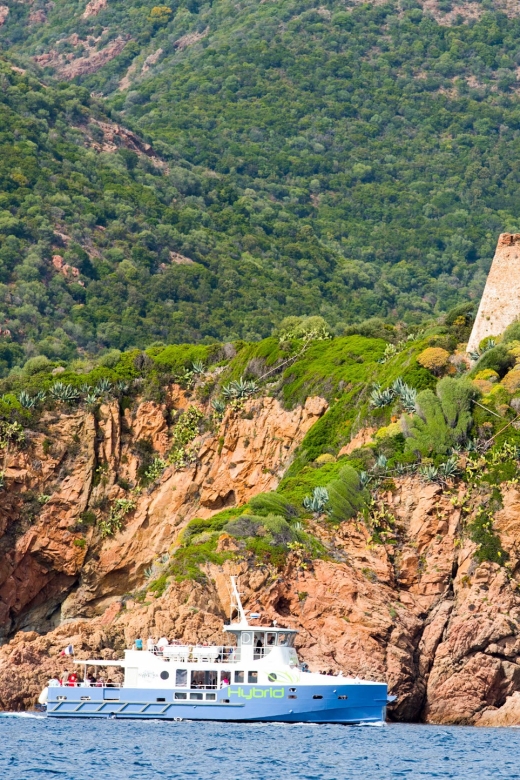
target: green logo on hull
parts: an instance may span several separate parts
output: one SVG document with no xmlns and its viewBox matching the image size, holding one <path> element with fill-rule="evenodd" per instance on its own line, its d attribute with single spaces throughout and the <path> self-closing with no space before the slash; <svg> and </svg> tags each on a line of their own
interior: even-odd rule
<svg viewBox="0 0 520 780">
<path fill-rule="evenodd" d="M 271 698 L 280 699 L 285 697 L 285 688 L 275 688 L 271 687 L 267 688 L 257 688 L 245 689 L 241 687 L 235 688 L 229 688 L 229 695 L 248 700 L 255 699 Z"/>
</svg>

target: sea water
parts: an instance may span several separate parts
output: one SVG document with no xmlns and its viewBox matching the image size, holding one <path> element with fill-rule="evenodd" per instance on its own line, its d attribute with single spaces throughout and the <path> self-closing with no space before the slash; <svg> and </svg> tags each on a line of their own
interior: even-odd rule
<svg viewBox="0 0 520 780">
<path fill-rule="evenodd" d="M 319 726 L 315 725 L 241 724 L 106 720 L 53 720 L 42 717 L 5 716 L 0 717 L 0 777 L 4 780 L 148 780 L 209 780 L 215 778 L 230 780 L 334 780 L 345 778 L 369 780 L 453 778 L 457 780 L 496 780 L 520 778 L 520 730 L 395 724 L 377 727 Z"/>
</svg>

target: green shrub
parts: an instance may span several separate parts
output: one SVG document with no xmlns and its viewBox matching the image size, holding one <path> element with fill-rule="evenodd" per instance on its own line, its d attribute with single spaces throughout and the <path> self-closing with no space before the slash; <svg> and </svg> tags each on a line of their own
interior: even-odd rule
<svg viewBox="0 0 520 780">
<path fill-rule="evenodd" d="M 503 334 L 502 339 L 502 343 L 505 344 L 509 343 L 513 341 L 520 341 L 520 320 L 517 319 L 507 327 Z"/>
<path fill-rule="evenodd" d="M 475 518 L 472 523 L 468 525 L 468 530 L 471 540 L 478 545 L 475 555 L 476 560 L 480 563 L 488 561 L 504 565 L 507 561 L 509 557 L 502 547 L 499 535 L 493 530 L 493 518 L 494 508 L 491 506 L 481 506 Z"/>
<path fill-rule="evenodd" d="M 470 302 L 468 303 L 462 303 L 449 310 L 445 318 L 445 324 L 450 327 L 463 318 L 466 324 L 469 324 L 473 321 L 475 312 L 475 302 Z"/>
<path fill-rule="evenodd" d="M 501 378 L 515 365 L 515 357 L 509 353 L 506 344 L 500 344 L 486 351 L 478 361 L 477 364 L 470 374 L 472 378 L 478 373 L 485 369 L 491 369 L 497 372 Z"/>
<path fill-rule="evenodd" d="M 336 523 L 340 523 L 353 517 L 366 506 L 369 499 L 368 491 L 362 487 L 358 473 L 352 466 L 348 465 L 343 467 L 339 473 L 338 478 L 334 480 L 327 485 L 327 489 L 329 496 L 329 515 L 332 522 Z"/>
<path fill-rule="evenodd" d="M 430 390 L 423 391 L 417 395 L 418 414 L 404 417 L 404 431 L 406 439 L 405 450 L 427 456 L 434 454 L 447 454 L 451 448 L 464 442 L 472 422 L 472 400 L 478 392 L 469 381 L 446 378 L 438 382 L 436 395 Z"/>
<path fill-rule="evenodd" d="M 98 365 L 103 367 L 114 368 L 119 362 L 121 358 L 121 351 L 117 349 L 112 349 L 106 353 L 101 356 L 98 360 Z"/>
<path fill-rule="evenodd" d="M 263 523 L 263 518 L 256 516 L 243 515 L 238 518 L 232 520 L 225 525 L 222 530 L 227 533 L 235 537 L 240 538 L 254 537 L 265 534 L 260 533 Z"/>
<path fill-rule="evenodd" d="M 287 520 L 298 515 L 298 509 L 282 496 L 274 492 L 258 494 L 249 500 L 249 505 L 254 512 L 258 515 L 266 515 L 275 514 L 283 517 Z"/>
<path fill-rule="evenodd" d="M 43 355 L 39 355 L 29 359 L 23 366 L 23 371 L 26 375 L 31 376 L 42 371 L 50 371 L 52 365 L 51 361 L 47 357 Z"/>
</svg>

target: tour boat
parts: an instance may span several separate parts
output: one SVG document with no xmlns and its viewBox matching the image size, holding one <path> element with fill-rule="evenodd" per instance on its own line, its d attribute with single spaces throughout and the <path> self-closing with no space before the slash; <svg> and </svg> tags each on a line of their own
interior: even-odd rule
<svg viewBox="0 0 520 780">
<path fill-rule="evenodd" d="M 85 659 L 74 662 L 83 666 L 83 682 L 63 685 L 50 684 L 41 692 L 40 703 L 51 718 L 98 718 L 280 722 L 333 723 L 339 724 L 384 723 L 386 714 L 386 705 L 396 697 L 387 697 L 387 684 L 360 679 L 309 672 L 305 663 L 300 665 L 294 644 L 297 631 L 275 625 L 269 627 L 250 624 L 242 605 L 235 578 L 231 578 L 232 599 L 231 614 L 238 613 L 238 622 L 231 622 L 223 628 L 235 641 L 226 646 L 216 646 L 171 644 L 150 650 L 129 649 L 122 660 Z M 95 686 L 88 684 L 87 667 L 121 667 L 124 671 L 124 683 L 120 686 L 109 685 Z M 250 614 L 249 620 L 258 620 L 259 616 Z"/>
</svg>

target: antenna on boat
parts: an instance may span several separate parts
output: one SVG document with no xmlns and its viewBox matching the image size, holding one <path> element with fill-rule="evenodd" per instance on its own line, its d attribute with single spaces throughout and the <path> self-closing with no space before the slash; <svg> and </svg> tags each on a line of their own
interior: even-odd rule
<svg viewBox="0 0 520 780">
<path fill-rule="evenodd" d="M 230 624 L 232 621 L 235 609 L 238 614 L 239 619 L 238 623 L 241 625 L 248 626 L 246 615 L 241 602 L 240 594 L 237 587 L 235 575 L 230 577 L 231 583 L 231 592 L 230 615 Z"/>
</svg>

